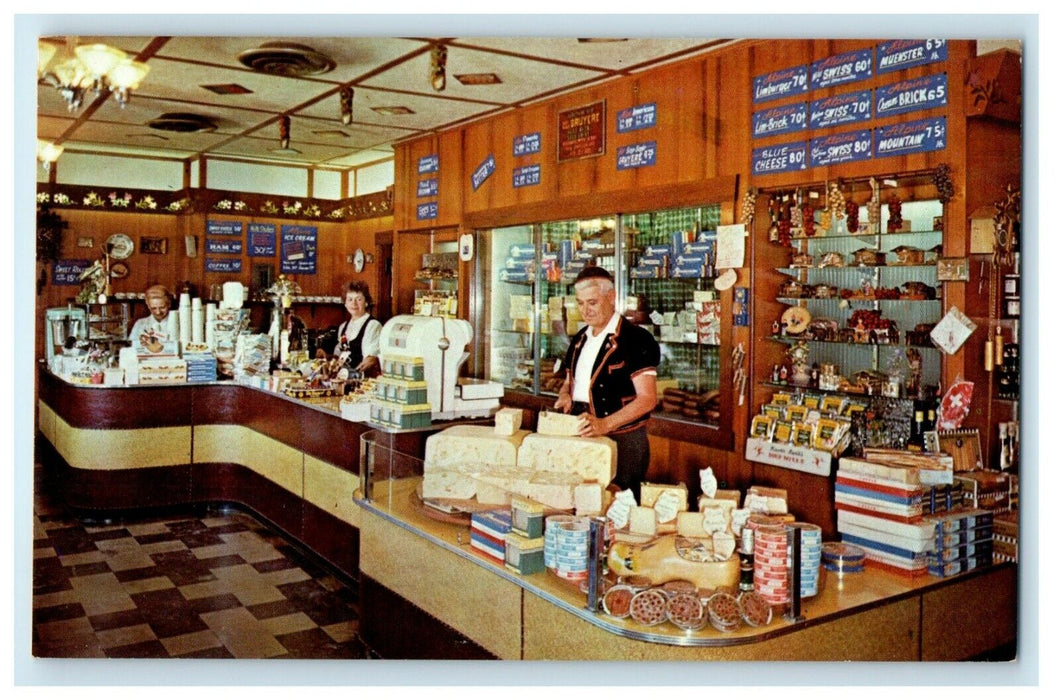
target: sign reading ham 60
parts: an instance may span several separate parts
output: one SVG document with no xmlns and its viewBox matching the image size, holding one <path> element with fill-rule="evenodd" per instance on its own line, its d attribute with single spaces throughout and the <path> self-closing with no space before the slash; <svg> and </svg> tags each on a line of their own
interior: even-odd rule
<svg viewBox="0 0 1060 700">
<path fill-rule="evenodd" d="M 876 89 L 876 117 L 880 117 L 930 109 L 947 105 L 947 73 L 941 73 L 904 81 L 881 87 Z"/>
<path fill-rule="evenodd" d="M 946 149 L 946 118 L 934 118 L 883 127 L 875 129 L 875 154 L 876 158 L 942 150 Z"/>
<path fill-rule="evenodd" d="M 754 174 L 759 175 L 802 170 L 806 169 L 806 154 L 807 146 L 806 142 L 795 142 L 754 149 L 752 153 L 752 170 Z"/>
</svg>

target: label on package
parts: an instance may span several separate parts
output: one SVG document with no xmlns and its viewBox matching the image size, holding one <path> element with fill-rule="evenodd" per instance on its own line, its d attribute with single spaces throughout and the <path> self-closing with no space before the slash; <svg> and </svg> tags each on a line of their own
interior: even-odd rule
<svg viewBox="0 0 1060 700">
<path fill-rule="evenodd" d="M 942 150 L 946 149 L 946 119 L 941 117 L 875 128 L 875 157 L 880 158 L 884 157 Z"/>
<path fill-rule="evenodd" d="M 769 108 L 752 113 L 752 134 L 755 138 L 796 132 L 807 128 L 807 105 L 805 102 Z"/>
<path fill-rule="evenodd" d="M 876 89 L 876 118 L 936 108 L 947 104 L 947 73 L 940 73 L 932 75 L 896 83 Z"/>
<path fill-rule="evenodd" d="M 810 108 L 810 129 L 817 129 L 864 121 L 872 119 L 872 93 L 868 90 L 861 91 L 826 97 L 813 101 Z"/>
<path fill-rule="evenodd" d="M 812 140 L 810 148 L 810 159 L 811 167 L 818 167 L 868 159 L 872 157 L 872 130 L 865 129 L 856 131 L 819 137 Z"/>
<path fill-rule="evenodd" d="M 753 79 L 753 103 L 757 104 L 768 101 L 808 92 L 808 66 L 804 65 L 781 70 L 758 76 Z"/>
<path fill-rule="evenodd" d="M 873 65 L 871 49 L 863 49 L 833 56 L 817 61 L 812 64 L 810 75 L 811 90 L 835 86 L 858 81 L 871 77 Z"/>
<path fill-rule="evenodd" d="M 753 149 L 752 154 L 752 173 L 758 175 L 794 171 L 806 169 L 806 158 L 807 142 L 794 142 Z"/>
<path fill-rule="evenodd" d="M 876 50 L 876 73 L 884 73 L 945 61 L 948 56 L 947 42 L 943 39 L 929 39 L 925 40 L 897 40 L 884 42 L 877 45 Z"/>
</svg>

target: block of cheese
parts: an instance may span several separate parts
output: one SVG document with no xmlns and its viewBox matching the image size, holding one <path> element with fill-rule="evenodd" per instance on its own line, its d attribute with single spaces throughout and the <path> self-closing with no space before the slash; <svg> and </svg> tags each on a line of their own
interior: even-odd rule
<svg viewBox="0 0 1060 700">
<path fill-rule="evenodd" d="M 557 472 L 539 472 L 535 473 L 522 495 L 554 509 L 567 510 L 575 507 L 574 493 L 575 488 L 582 480 L 574 475 Z"/>
<path fill-rule="evenodd" d="M 682 484 L 660 484 L 643 482 L 641 486 L 641 491 L 640 506 L 653 507 L 661 494 L 665 492 L 673 492 L 678 498 L 678 510 L 682 512 L 688 510 L 688 490 L 686 485 Z"/>
<path fill-rule="evenodd" d="M 740 492 L 737 490 L 726 490 L 718 489 L 713 498 L 708 497 L 704 495 L 700 495 L 697 502 L 697 509 L 702 510 L 703 504 L 714 504 L 729 501 L 733 502 L 733 507 L 739 507 L 740 497 Z"/>
<path fill-rule="evenodd" d="M 702 514 L 698 512 L 693 512 L 686 511 L 677 514 L 677 535 L 682 537 L 697 538 L 705 538 L 710 536 L 703 527 L 703 523 L 704 519 Z"/>
<path fill-rule="evenodd" d="M 506 505 L 510 503 L 512 495 L 524 495 L 534 474 L 533 470 L 514 466 L 506 466 L 502 467 L 496 467 L 478 474 L 475 479 L 477 483 L 477 498 L 480 503 Z"/>
<path fill-rule="evenodd" d="M 604 499 L 605 485 L 593 482 L 594 483 L 583 483 L 579 484 L 574 487 L 574 494 L 575 514 L 578 516 L 589 516 L 598 515 L 604 512 Z"/>
<path fill-rule="evenodd" d="M 424 475 L 422 487 L 422 498 L 439 498 L 468 500 L 474 498 L 476 494 L 476 485 L 474 480 L 459 472 L 436 470 Z"/>
<path fill-rule="evenodd" d="M 783 489 L 755 486 L 750 486 L 743 506 L 753 512 L 771 514 L 787 514 L 787 492 Z"/>
<path fill-rule="evenodd" d="M 557 472 L 578 476 L 577 482 L 590 481 L 607 484 L 614 478 L 617 466 L 617 451 L 614 441 L 607 437 L 589 438 L 562 436 L 542 435 L 534 433 L 526 435 L 519 446 L 516 463 L 521 467 L 528 467 L 537 472 Z"/>
<path fill-rule="evenodd" d="M 505 436 L 514 436 L 521 428 L 523 413 L 522 409 L 514 408 L 500 408 L 494 416 L 494 431 L 496 435 Z"/>
<path fill-rule="evenodd" d="M 720 508 L 730 512 L 735 509 L 738 505 L 737 501 L 728 499 L 708 498 L 704 496 L 700 496 L 698 500 L 698 510 L 703 511 L 708 508 Z"/>
<path fill-rule="evenodd" d="M 518 430 L 511 435 L 497 435 L 492 426 L 468 425 L 456 425 L 448 428 L 427 438 L 424 459 L 424 473 L 436 470 L 458 471 L 468 474 L 487 472 L 493 467 L 514 466 L 517 462 L 519 446 L 530 431 Z"/>
<path fill-rule="evenodd" d="M 579 436 L 581 422 L 580 416 L 550 411 L 539 411 L 536 432 L 541 435 L 566 436 Z"/>
<path fill-rule="evenodd" d="M 632 533 L 653 536 L 657 533 L 655 510 L 651 507 L 635 506 L 630 509 L 629 528 Z"/>
<path fill-rule="evenodd" d="M 491 505 L 506 506 L 510 505 L 512 496 L 511 490 L 502 486 L 493 484 L 485 480 L 479 479 L 475 486 L 476 490 L 476 499 L 479 503 Z"/>
</svg>

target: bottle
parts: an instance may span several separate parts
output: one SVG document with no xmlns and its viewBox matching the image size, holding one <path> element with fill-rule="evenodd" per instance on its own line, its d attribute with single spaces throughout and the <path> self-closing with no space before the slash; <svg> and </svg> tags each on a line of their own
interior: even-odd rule
<svg viewBox="0 0 1060 700">
<path fill-rule="evenodd" d="M 924 443 L 924 411 L 919 408 L 915 410 L 911 433 L 908 445 L 911 447 L 922 448 Z"/>
</svg>

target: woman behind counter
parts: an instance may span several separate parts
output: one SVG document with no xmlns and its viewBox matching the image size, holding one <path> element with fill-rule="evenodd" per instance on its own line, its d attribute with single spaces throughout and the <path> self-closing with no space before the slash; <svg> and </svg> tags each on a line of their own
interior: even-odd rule
<svg viewBox="0 0 1060 700">
<path fill-rule="evenodd" d="M 360 372 L 367 377 L 376 376 L 379 372 L 379 347 L 382 324 L 369 313 L 374 305 L 370 292 L 365 283 L 358 281 L 347 284 L 344 288 L 344 306 L 350 317 L 337 327 L 336 343 L 328 351 L 327 355 L 339 357 L 350 371 Z"/>
</svg>

